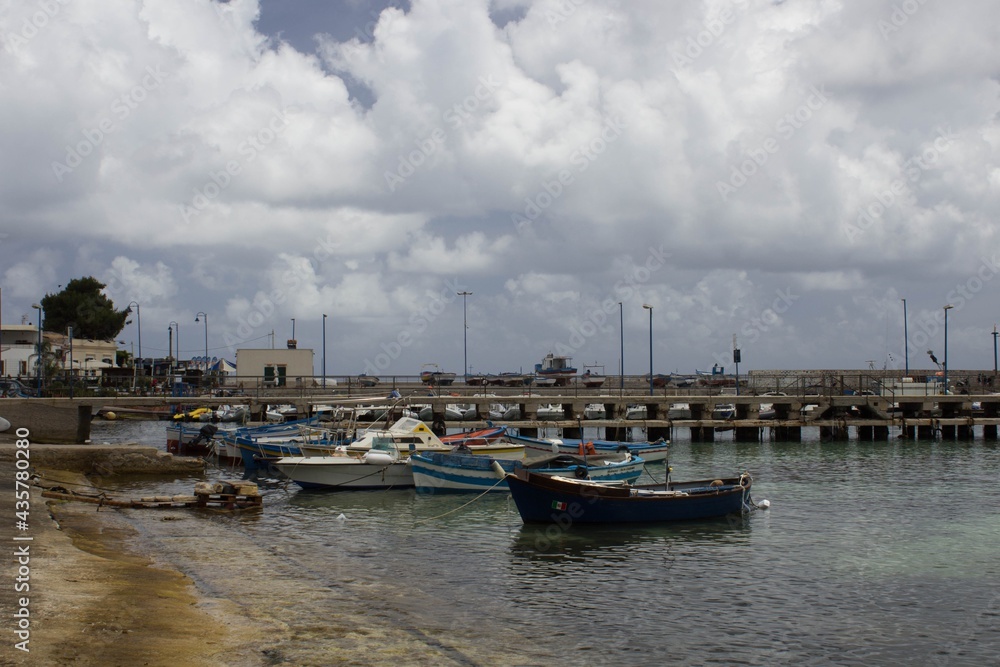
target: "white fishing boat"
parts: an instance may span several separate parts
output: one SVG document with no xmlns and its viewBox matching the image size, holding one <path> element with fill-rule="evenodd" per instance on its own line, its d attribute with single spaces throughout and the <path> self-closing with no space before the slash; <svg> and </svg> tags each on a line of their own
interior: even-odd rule
<svg viewBox="0 0 1000 667">
<path fill-rule="evenodd" d="M 675 420 L 690 420 L 692 415 L 689 403 L 672 403 L 668 409 L 668 419 Z"/>
<path fill-rule="evenodd" d="M 439 438 L 423 421 L 409 417 L 402 417 L 387 428 L 372 427 L 358 432 L 356 439 L 345 447 L 346 451 L 352 453 L 363 453 L 373 448 L 376 443 L 388 439 L 405 455 L 412 453 L 439 452 L 449 452 L 452 446 Z M 477 443 L 472 441 L 469 445 L 474 454 L 487 454 L 496 458 L 509 459 L 523 459 L 525 447 L 521 444 L 502 441 L 496 441 L 489 443 Z"/>
<path fill-rule="evenodd" d="M 625 418 L 629 420 L 645 420 L 647 417 L 647 410 L 645 405 L 630 405 L 627 406 Z"/>
<path fill-rule="evenodd" d="M 606 416 L 606 410 L 604 404 L 600 403 L 592 403 L 586 405 L 584 409 L 584 417 L 587 419 L 604 419 Z"/>
<path fill-rule="evenodd" d="M 370 443 L 371 449 L 364 452 L 349 452 L 345 449 L 332 455 L 318 456 L 283 457 L 272 462 L 274 467 L 301 487 L 307 489 L 344 490 L 411 488 L 415 485 L 408 457 L 402 457 L 391 437 L 374 437 Z"/>
<path fill-rule="evenodd" d="M 558 404 L 542 404 L 538 406 L 536 413 L 537 420 L 557 420 L 565 418 L 565 413 L 562 405 Z"/>
</svg>

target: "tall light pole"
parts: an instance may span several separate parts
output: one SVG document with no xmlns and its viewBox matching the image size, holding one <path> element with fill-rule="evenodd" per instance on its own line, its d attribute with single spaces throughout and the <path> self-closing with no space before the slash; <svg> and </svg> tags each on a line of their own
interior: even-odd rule
<svg viewBox="0 0 1000 667">
<path fill-rule="evenodd" d="M 463 297 L 463 338 L 464 360 L 464 373 L 463 377 L 466 381 L 468 378 L 467 346 L 467 296 L 474 294 L 469 291 L 456 292 L 456 294 Z"/>
<path fill-rule="evenodd" d="M 74 395 L 73 358 L 73 327 L 71 324 L 67 329 L 67 334 L 69 346 L 69 366 L 70 370 L 69 385 L 69 398 L 73 399 Z"/>
<path fill-rule="evenodd" d="M 998 365 L 997 342 L 998 332 L 997 325 L 995 325 L 993 330 L 992 335 L 994 339 L 994 376 L 996 376 L 998 371 Z"/>
<path fill-rule="evenodd" d="M 294 341 L 296 340 L 295 335 L 295 318 L 291 318 L 292 330 L 291 340 Z"/>
<path fill-rule="evenodd" d="M 948 394 L 948 337 L 947 333 L 948 329 L 948 311 L 953 308 L 953 305 L 949 304 L 944 307 L 944 360 L 943 365 L 944 393 Z"/>
<path fill-rule="evenodd" d="M 904 348 L 905 370 L 905 375 L 908 376 L 908 350 L 909 346 L 908 333 L 908 322 L 906 304 L 906 298 L 901 299 L 903 304 L 904 324 Z"/>
<path fill-rule="evenodd" d="M 175 321 L 171 321 L 167 326 L 172 328 L 176 335 L 175 344 L 175 354 L 174 359 L 175 363 L 174 366 L 179 369 L 179 359 L 180 353 L 179 346 L 179 324 Z"/>
<path fill-rule="evenodd" d="M 36 396 L 41 398 L 41 390 L 42 364 L 41 360 L 42 350 L 42 327 L 43 313 L 42 306 L 34 303 L 31 307 L 38 310 L 37 339 L 36 362 L 36 387 L 37 391 Z"/>
<path fill-rule="evenodd" d="M 326 389 L 326 326 L 327 314 L 323 312 L 322 317 L 322 387 Z"/>
<path fill-rule="evenodd" d="M 135 306 L 135 310 L 137 323 L 138 347 L 139 355 L 139 359 L 142 360 L 141 335 L 141 316 L 139 304 L 135 301 L 131 301 L 128 306 L 127 312 L 132 313 L 132 306 Z"/>
<path fill-rule="evenodd" d="M 649 310 L 649 388 L 649 395 L 653 396 L 653 345 L 652 324 L 653 306 L 649 304 L 643 304 L 643 308 Z"/>
<path fill-rule="evenodd" d="M 623 367 L 624 361 L 624 342 L 623 319 L 623 302 L 618 302 L 620 313 L 620 389 L 620 398 L 623 394 L 624 382 L 624 371 Z"/>
<path fill-rule="evenodd" d="M 208 321 L 207 313 L 200 311 L 196 315 L 195 322 L 200 322 L 199 318 L 203 318 L 204 322 L 205 336 L 205 375 L 207 376 L 209 364 L 208 349 Z"/>
</svg>

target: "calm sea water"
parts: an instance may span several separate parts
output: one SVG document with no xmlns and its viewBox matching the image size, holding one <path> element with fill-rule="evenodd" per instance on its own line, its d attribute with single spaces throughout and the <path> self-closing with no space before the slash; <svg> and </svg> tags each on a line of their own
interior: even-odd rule
<svg viewBox="0 0 1000 667">
<path fill-rule="evenodd" d="M 493 494 L 465 506 L 474 496 L 428 496 L 409 491 L 320 493 L 280 487 L 265 489 L 265 511 L 256 516 L 142 511 L 124 513 L 141 534 L 137 546 L 180 567 L 209 595 L 234 600 L 253 616 L 279 618 L 285 625 L 279 633 L 262 622 L 261 634 L 278 633 L 267 654 L 274 664 L 376 663 L 486 665 L 812 665 L 994 665 L 1000 655 L 1000 452 L 994 443 L 937 442 L 823 443 L 808 440 L 801 443 L 674 442 L 670 461 L 675 479 L 726 475 L 748 469 L 755 477 L 753 497 L 771 501 L 771 508 L 745 518 L 669 526 L 564 530 L 523 526 L 507 494 Z M 93 442 L 136 441 L 164 446 L 163 422 L 94 423 Z M 122 493 L 189 493 L 195 480 L 128 479 L 117 485 Z"/>
</svg>

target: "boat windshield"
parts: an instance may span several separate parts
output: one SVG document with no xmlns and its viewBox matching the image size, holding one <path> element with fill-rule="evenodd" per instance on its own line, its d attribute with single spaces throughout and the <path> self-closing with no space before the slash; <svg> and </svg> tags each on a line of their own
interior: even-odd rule
<svg viewBox="0 0 1000 667">
<path fill-rule="evenodd" d="M 392 453 L 396 453 L 398 451 L 392 438 L 387 436 L 375 436 L 372 441 L 371 450 L 376 451 L 384 451 Z"/>
</svg>

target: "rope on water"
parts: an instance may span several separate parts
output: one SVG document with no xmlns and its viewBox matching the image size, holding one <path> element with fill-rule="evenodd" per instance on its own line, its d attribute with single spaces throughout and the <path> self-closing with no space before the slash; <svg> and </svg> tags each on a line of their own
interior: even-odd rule
<svg viewBox="0 0 1000 667">
<path fill-rule="evenodd" d="M 500 479 L 489 488 L 471 500 L 464 504 L 449 511 L 439 515 L 416 521 L 414 525 L 418 525 L 430 521 L 441 518 L 460 510 L 477 501 L 490 492 L 497 486 L 505 481 L 506 477 Z"/>
</svg>

